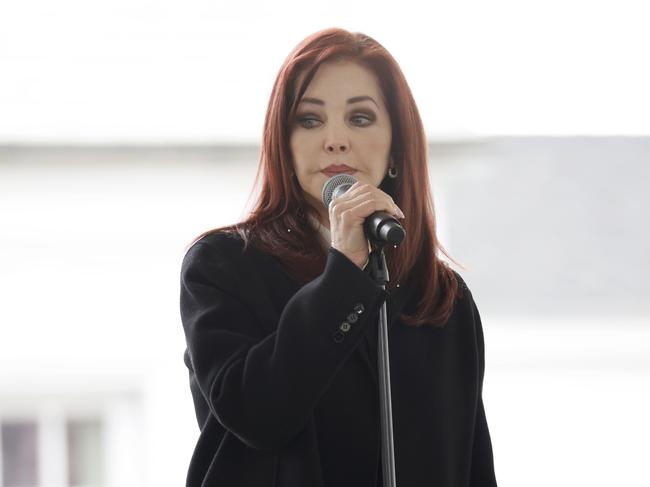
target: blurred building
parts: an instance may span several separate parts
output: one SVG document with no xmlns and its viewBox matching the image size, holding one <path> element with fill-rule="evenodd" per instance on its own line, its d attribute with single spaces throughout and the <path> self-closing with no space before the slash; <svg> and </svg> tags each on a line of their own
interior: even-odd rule
<svg viewBox="0 0 650 487">
<path fill-rule="evenodd" d="M 183 357 L 185 346 L 178 305 L 180 264 L 187 244 L 200 232 L 242 219 L 256 172 L 258 147 L 50 147 L 6 146 L 0 148 L 0 335 L 0 487 L 125 486 L 184 485 L 186 469 L 198 434 Z M 649 226 L 650 137 L 497 137 L 433 142 L 430 147 L 430 175 L 442 244 L 460 264 L 481 313 L 486 343 L 485 404 L 494 445 L 497 479 L 504 485 L 560 485 L 626 483 L 625 479 L 642 482 L 641 457 L 650 428 L 644 412 L 650 407 L 650 287 Z M 606 452 L 610 467 L 585 475 L 586 468 L 605 453 L 588 436 L 616 418 L 616 431 L 605 428 L 623 450 Z M 539 457 L 549 465 L 547 473 L 539 472 Z M 638 464 L 626 459 L 639 455 Z"/>
</svg>

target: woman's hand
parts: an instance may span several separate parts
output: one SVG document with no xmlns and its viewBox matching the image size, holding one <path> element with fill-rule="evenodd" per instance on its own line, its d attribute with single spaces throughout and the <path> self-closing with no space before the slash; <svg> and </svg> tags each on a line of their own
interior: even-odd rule
<svg viewBox="0 0 650 487">
<path fill-rule="evenodd" d="M 329 208 L 329 215 L 331 239 L 331 246 L 341 252 L 361 269 L 369 257 L 369 245 L 363 227 L 366 217 L 377 211 L 385 211 L 392 214 L 398 218 L 404 218 L 402 211 L 394 202 L 391 196 L 371 184 L 357 181 L 342 195 L 331 201 Z"/>
</svg>

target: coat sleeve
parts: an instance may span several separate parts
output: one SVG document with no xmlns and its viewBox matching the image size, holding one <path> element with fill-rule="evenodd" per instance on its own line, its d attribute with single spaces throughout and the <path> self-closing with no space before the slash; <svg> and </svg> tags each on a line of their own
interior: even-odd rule
<svg viewBox="0 0 650 487">
<path fill-rule="evenodd" d="M 495 475 L 491 440 L 486 418 L 482 396 L 483 382 L 485 366 L 485 353 L 484 338 L 481 319 L 478 309 L 472 297 L 470 302 L 472 303 L 476 336 L 478 354 L 479 374 L 479 386 L 478 399 L 475 423 L 470 482 L 470 487 L 493 487 L 497 486 Z"/>
<path fill-rule="evenodd" d="M 249 446 L 258 449 L 276 449 L 283 446 L 302 430 L 319 399 L 337 372 L 362 338 L 366 326 L 388 295 L 384 290 L 343 254 L 333 248 L 329 249 L 326 264 L 322 274 L 299 289 L 285 305 L 274 332 L 265 337 L 260 323 L 251 309 L 255 300 L 237 272 L 237 266 L 242 259 L 218 245 L 198 241 L 186 252 L 181 268 L 180 310 L 188 351 L 196 382 L 213 415 L 228 430 Z M 341 332 L 342 321 L 350 323 L 349 331 Z"/>
</svg>

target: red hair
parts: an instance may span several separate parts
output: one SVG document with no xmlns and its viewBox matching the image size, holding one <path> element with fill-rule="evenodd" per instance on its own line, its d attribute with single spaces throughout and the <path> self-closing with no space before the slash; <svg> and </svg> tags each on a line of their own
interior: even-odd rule
<svg viewBox="0 0 650 487">
<path fill-rule="evenodd" d="M 418 326 L 426 324 L 442 327 L 452 313 L 456 297 L 463 292 L 454 270 L 437 256 L 438 249 L 454 262 L 437 239 L 434 207 L 428 183 L 427 143 L 421 119 L 409 86 L 397 62 L 385 48 L 372 38 L 361 33 L 352 33 L 340 28 L 328 28 L 312 34 L 299 43 L 286 58 L 277 75 L 266 112 L 260 158 L 254 187 L 258 187 L 261 177 L 261 190 L 254 206 L 245 221 L 237 224 L 208 230 L 194 239 L 193 243 L 208 234 L 216 232 L 237 232 L 245 243 L 276 257 L 290 276 L 304 284 L 323 273 L 327 255 L 307 219 L 308 214 L 318 218 L 316 210 L 308 204 L 296 179 L 292 176 L 293 162 L 289 144 L 290 131 L 298 102 L 321 64 L 328 61 L 350 60 L 372 71 L 379 82 L 391 120 L 392 130 L 391 155 L 400 175 L 394 179 L 385 177 L 379 187 L 390 195 L 406 216 L 403 222 L 407 237 L 397 248 L 387 245 L 384 249 L 391 279 L 387 286 L 389 293 L 398 283 L 416 290 L 417 301 L 413 303 L 414 315 L 401 314 L 400 319 L 407 325 Z M 300 86 L 295 86 L 299 77 L 304 71 L 305 75 Z"/>
</svg>

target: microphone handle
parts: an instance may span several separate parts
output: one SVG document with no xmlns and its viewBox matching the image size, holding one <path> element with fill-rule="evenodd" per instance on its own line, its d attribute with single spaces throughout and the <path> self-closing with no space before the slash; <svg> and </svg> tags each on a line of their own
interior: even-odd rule
<svg viewBox="0 0 650 487">
<path fill-rule="evenodd" d="M 399 221 L 391 214 L 384 211 L 376 211 L 367 217 L 364 223 L 364 230 L 367 238 L 374 240 L 380 244 L 392 244 L 396 245 L 402 242 L 405 236 L 405 232 Z"/>
</svg>

